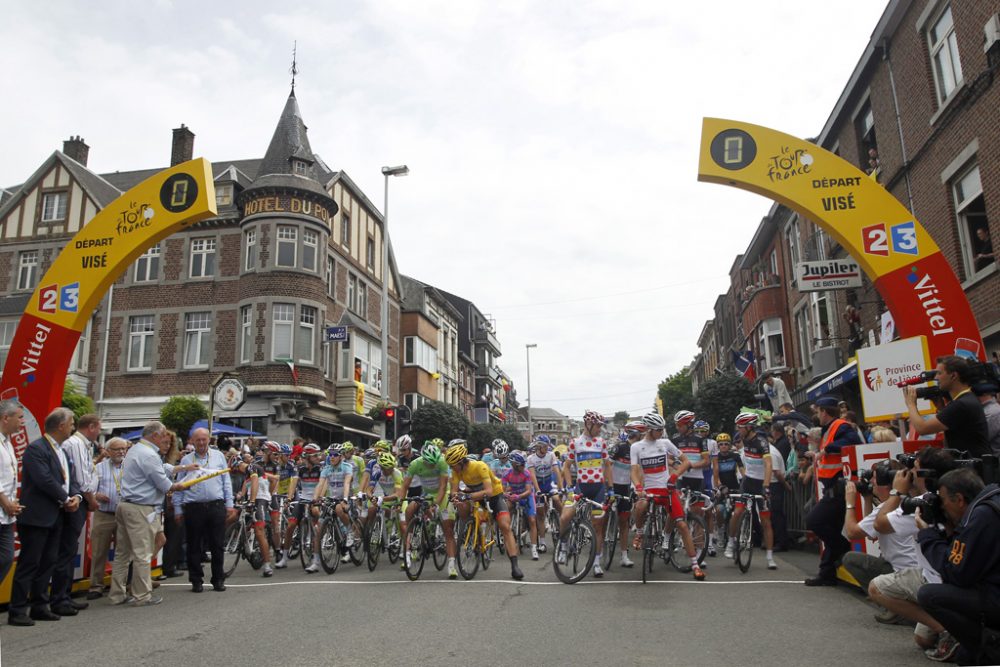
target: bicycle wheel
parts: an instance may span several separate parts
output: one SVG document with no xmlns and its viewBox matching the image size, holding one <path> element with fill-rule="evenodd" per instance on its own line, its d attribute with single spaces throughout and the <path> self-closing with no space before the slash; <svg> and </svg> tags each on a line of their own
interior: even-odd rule
<svg viewBox="0 0 1000 667">
<path fill-rule="evenodd" d="M 510 514 L 511 524 L 511 532 L 515 539 L 518 552 L 518 555 L 522 553 L 523 546 L 521 540 L 523 521 L 523 511 L 518 504 Z"/>
<path fill-rule="evenodd" d="M 619 541 L 619 517 L 612 507 L 605 514 L 605 530 L 601 566 L 606 570 L 610 569 L 614 559 L 614 555 Z"/>
<path fill-rule="evenodd" d="M 560 513 L 553 505 L 550 500 L 550 506 L 546 516 L 547 530 L 551 536 L 553 545 L 557 545 L 559 541 Z"/>
<path fill-rule="evenodd" d="M 569 538 L 566 545 L 566 563 L 561 565 L 554 557 L 553 564 L 556 575 L 563 583 L 570 584 L 576 583 L 585 577 L 593 565 L 596 555 L 596 539 L 593 527 L 586 521 L 573 522 L 569 528 Z"/>
<path fill-rule="evenodd" d="M 255 570 L 259 570 L 263 564 L 263 557 L 260 544 L 257 538 L 255 527 L 252 522 L 246 525 L 244 532 L 244 555 L 251 567 Z"/>
<path fill-rule="evenodd" d="M 365 542 L 368 570 L 373 571 L 376 566 L 383 547 L 384 521 L 384 517 L 379 510 L 369 527 L 366 541 Z"/>
<path fill-rule="evenodd" d="M 443 569 L 447 561 L 447 552 L 444 528 L 439 520 L 435 520 L 432 524 L 431 540 L 432 542 L 432 557 L 435 568 L 439 571 Z"/>
<path fill-rule="evenodd" d="M 478 536 L 476 532 L 475 521 L 471 518 L 465 518 L 458 521 L 456 525 L 457 551 L 457 566 L 464 579 L 471 580 L 479 569 L 480 560 L 477 551 Z"/>
<path fill-rule="evenodd" d="M 706 522 L 702 516 L 693 515 L 688 518 L 688 524 L 693 545 L 699 564 L 703 564 L 708 552 L 708 534 Z"/>
<path fill-rule="evenodd" d="M 487 571 L 496 554 L 499 532 L 495 527 L 492 521 L 488 520 L 480 524 L 480 530 L 481 534 L 480 543 L 480 556 L 482 563 L 483 571 Z"/>
<path fill-rule="evenodd" d="M 336 518 L 328 517 L 323 519 L 319 526 L 318 545 L 318 551 L 321 565 L 327 574 L 333 574 L 339 565 L 340 561 L 340 551 L 338 543 L 338 531 L 335 525 Z"/>
<path fill-rule="evenodd" d="M 300 526 L 297 522 L 292 534 L 291 542 L 289 547 L 287 556 L 289 560 L 292 560 L 299 557 L 301 550 L 301 533 Z"/>
<path fill-rule="evenodd" d="M 356 566 L 360 566 L 365 559 L 365 533 L 363 525 L 358 518 L 353 518 L 348 528 L 349 533 L 346 537 L 346 541 L 344 546 L 351 561 Z"/>
<path fill-rule="evenodd" d="M 402 556 L 402 550 L 400 525 L 398 515 L 389 521 L 386 526 L 386 546 L 389 562 L 394 564 Z"/>
<path fill-rule="evenodd" d="M 752 512 L 748 509 L 741 518 L 736 538 L 735 551 L 735 560 L 741 572 L 746 573 L 749 569 L 751 563 L 753 550 L 753 517 Z"/>
<path fill-rule="evenodd" d="M 243 551 L 242 546 L 242 521 L 236 521 L 226 529 L 224 539 L 224 550 L 223 559 L 224 573 L 227 578 L 232 575 L 235 570 Z"/>
<path fill-rule="evenodd" d="M 406 539 L 408 546 L 404 554 L 405 570 L 408 578 L 412 581 L 417 581 L 423 569 L 425 560 L 427 556 L 428 538 L 425 520 L 420 517 L 416 516 L 408 525 Z"/>
<path fill-rule="evenodd" d="M 312 520 L 310 515 L 307 512 L 305 517 L 299 526 L 300 538 L 300 550 L 299 554 L 300 560 L 304 568 L 311 564 L 314 554 L 314 534 Z"/>
</svg>

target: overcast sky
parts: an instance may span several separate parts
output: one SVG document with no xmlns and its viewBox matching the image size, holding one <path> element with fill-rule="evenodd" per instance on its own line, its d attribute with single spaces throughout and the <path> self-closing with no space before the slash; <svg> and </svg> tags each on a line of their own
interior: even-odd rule
<svg viewBox="0 0 1000 667">
<path fill-rule="evenodd" d="M 571 2 L 390 1 L 206 2 L 25 2 L 5 3 L 0 29 L 5 104 L 0 105 L 0 186 L 22 183 L 69 135 L 82 135 L 91 148 L 89 166 L 99 172 L 168 166 L 172 128 L 184 123 L 196 133 L 195 154 L 216 161 L 262 157 L 287 96 L 292 43 L 297 39 L 299 71 L 296 92 L 314 150 L 331 168 L 344 170 L 380 206 L 383 199 L 382 165 L 408 164 L 411 176 L 390 183 L 390 229 L 401 272 L 471 299 L 494 319 L 504 354 L 499 361 L 525 401 L 525 343 L 537 343 L 531 357 L 532 403 L 579 417 L 585 409 L 647 411 L 658 382 L 690 362 L 717 295 L 725 291 L 733 257 L 745 249 L 771 202 L 749 193 L 696 181 L 701 118 L 710 115 L 754 122 L 806 138 L 818 135 L 886 6 L 882 0 L 645 2 L 575 0 Z"/>
</svg>

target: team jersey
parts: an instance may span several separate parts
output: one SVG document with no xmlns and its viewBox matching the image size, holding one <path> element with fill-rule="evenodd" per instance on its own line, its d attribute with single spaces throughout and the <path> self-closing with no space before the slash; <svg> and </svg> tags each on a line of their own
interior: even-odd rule
<svg viewBox="0 0 1000 667">
<path fill-rule="evenodd" d="M 746 476 L 751 479 L 764 480 L 765 474 L 765 459 L 770 459 L 769 445 L 761 441 L 758 436 L 754 436 L 750 439 L 744 440 L 742 454 L 743 461 L 746 472 Z"/>
<path fill-rule="evenodd" d="M 512 470 L 512 463 L 509 458 L 505 460 L 498 458 L 489 463 L 491 469 L 496 477 L 502 480 L 507 473 Z"/>
<path fill-rule="evenodd" d="M 705 439 L 692 433 L 682 435 L 678 435 L 674 440 L 674 444 L 681 452 L 685 454 L 692 466 L 698 465 L 704 461 L 707 461 L 709 456 L 708 447 Z M 700 479 L 704 478 L 702 470 L 691 467 L 683 474 L 683 478 Z"/>
<path fill-rule="evenodd" d="M 726 454 L 720 452 L 717 458 L 719 471 L 720 484 L 735 491 L 739 486 L 738 469 L 742 468 L 742 460 L 739 454 L 731 451 Z"/>
<path fill-rule="evenodd" d="M 410 454 L 406 456 L 402 455 L 397 455 L 398 468 L 405 472 L 407 468 L 411 465 L 413 461 L 420 457 L 415 453 L 411 450 Z"/>
<path fill-rule="evenodd" d="M 320 478 L 323 469 L 319 465 L 311 466 L 305 465 L 299 466 L 295 473 L 295 477 L 299 480 L 297 484 L 297 493 L 299 500 L 306 501 L 312 501 L 314 498 L 314 492 Z"/>
<path fill-rule="evenodd" d="M 340 464 L 329 463 L 323 467 L 321 474 L 321 478 L 326 479 L 328 484 L 327 491 L 327 497 L 340 498 L 343 496 L 343 487 L 345 478 L 349 475 L 354 476 L 354 467 L 343 459 Z"/>
<path fill-rule="evenodd" d="M 248 471 L 248 478 L 252 480 L 254 476 L 258 478 L 258 487 L 256 500 L 271 501 L 270 484 L 266 476 L 266 466 L 251 465 Z"/>
<path fill-rule="evenodd" d="M 570 442 L 567 454 L 568 459 L 576 464 L 577 472 L 577 481 L 581 484 L 599 484 L 604 482 L 604 462 L 608 457 L 608 450 L 606 442 L 602 437 L 591 437 L 582 435 Z"/>
<path fill-rule="evenodd" d="M 448 476 L 448 467 L 444 460 L 439 460 L 438 464 L 432 465 L 422 458 L 417 458 L 411 462 L 406 472 L 405 477 L 411 480 L 410 488 L 422 488 L 425 495 L 435 494 L 439 491 L 440 485 L 440 476 Z"/>
<path fill-rule="evenodd" d="M 619 443 L 611 448 L 610 455 L 612 466 L 612 483 L 616 485 L 627 485 L 631 483 L 631 446 L 627 443 Z"/>
<path fill-rule="evenodd" d="M 391 495 L 401 488 L 403 479 L 402 474 L 398 468 L 394 468 L 390 474 L 386 474 L 380 466 L 376 466 L 370 477 L 369 486 L 373 486 L 377 485 L 382 490 L 384 495 Z"/>
<path fill-rule="evenodd" d="M 518 472 L 512 468 L 502 478 L 503 487 L 507 493 L 515 495 L 522 495 L 527 489 L 532 487 L 531 475 L 527 469 Z"/>
<path fill-rule="evenodd" d="M 484 490 L 484 484 L 488 479 L 492 487 L 492 496 L 500 495 L 503 491 L 502 483 L 493 473 L 488 464 L 481 461 L 468 461 L 464 469 L 461 473 L 452 468 L 452 489 L 459 488 L 459 483 L 465 483 L 468 493 Z"/>
<path fill-rule="evenodd" d="M 630 451 L 631 464 L 640 466 L 643 471 L 645 489 L 666 489 L 670 477 L 669 458 L 680 458 L 681 452 L 669 439 L 663 438 L 654 441 L 643 439 L 633 444 Z"/>
<path fill-rule="evenodd" d="M 545 455 L 540 457 L 535 452 L 528 456 L 527 460 L 526 467 L 534 470 L 536 478 L 541 481 L 552 477 L 553 473 L 553 469 L 557 464 L 556 457 L 552 451 L 547 451 Z M 542 490 L 547 492 L 547 489 Z"/>
<path fill-rule="evenodd" d="M 709 438 L 705 438 L 710 462 L 708 466 L 702 470 L 704 478 L 706 484 L 710 487 L 713 481 L 713 468 L 711 460 L 717 457 L 719 453 L 717 442 L 713 439 Z"/>
<path fill-rule="evenodd" d="M 290 485 L 290 479 L 295 476 L 295 466 L 288 462 L 283 464 L 279 463 L 276 464 L 276 473 L 278 476 L 278 481 L 275 490 L 276 494 L 287 495 Z"/>
</svg>

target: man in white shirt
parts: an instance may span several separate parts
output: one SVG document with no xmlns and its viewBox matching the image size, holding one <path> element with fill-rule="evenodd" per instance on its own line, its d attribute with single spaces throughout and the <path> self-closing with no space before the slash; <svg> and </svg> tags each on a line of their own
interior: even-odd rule
<svg viewBox="0 0 1000 667">
<path fill-rule="evenodd" d="M 11 441 L 12 436 L 23 428 L 24 422 L 23 408 L 14 400 L 0 401 L 0 582 L 4 581 L 14 561 L 14 531 L 16 518 L 22 509 L 17 498 L 18 463 L 15 450 Z"/>
</svg>

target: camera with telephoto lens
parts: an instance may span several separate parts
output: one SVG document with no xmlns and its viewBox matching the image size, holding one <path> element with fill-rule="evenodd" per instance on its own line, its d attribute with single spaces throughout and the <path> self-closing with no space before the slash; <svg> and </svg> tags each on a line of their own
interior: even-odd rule
<svg viewBox="0 0 1000 667">
<path fill-rule="evenodd" d="M 874 485 L 885 486 L 891 486 L 895 472 L 891 468 L 888 461 L 882 461 L 871 469 L 865 469 L 858 472 L 858 479 L 855 483 L 858 492 L 862 495 L 868 495 L 872 493 Z"/>
<path fill-rule="evenodd" d="M 1000 388 L 1000 368 L 996 363 L 974 361 L 970 360 L 968 370 L 968 384 L 977 394 L 997 392 Z M 935 400 L 946 396 L 945 392 L 935 383 L 931 386 L 917 387 L 916 394 L 917 399 Z M 901 388 L 917 384 L 924 384 L 935 380 L 937 370 L 927 370 L 914 377 L 898 382 L 897 386 Z"/>
<path fill-rule="evenodd" d="M 934 492 L 928 492 L 919 496 L 905 497 L 900 504 L 900 509 L 902 514 L 907 515 L 913 514 L 919 507 L 922 519 L 929 525 L 944 523 L 946 518 L 943 509 L 941 498 Z"/>
</svg>

